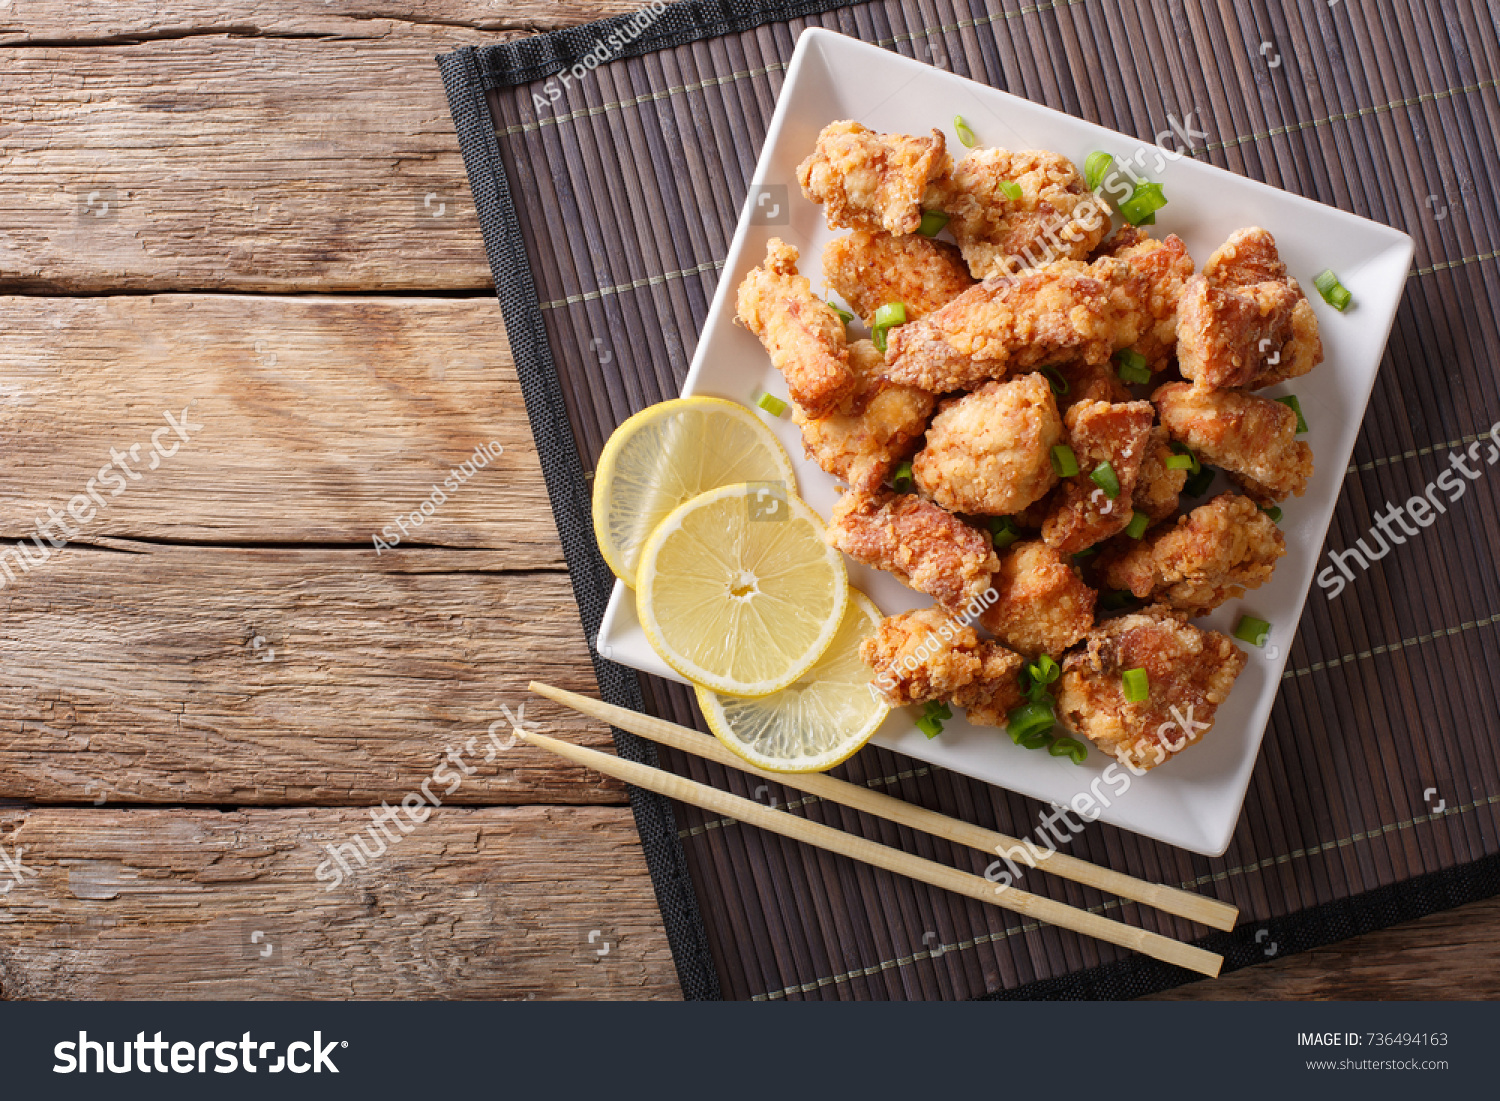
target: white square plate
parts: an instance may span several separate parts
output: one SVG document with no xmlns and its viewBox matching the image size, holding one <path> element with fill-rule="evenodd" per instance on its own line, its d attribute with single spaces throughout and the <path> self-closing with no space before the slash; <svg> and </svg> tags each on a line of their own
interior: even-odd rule
<svg viewBox="0 0 1500 1101">
<path fill-rule="evenodd" d="M 1098 820 L 1205 855 L 1221 856 L 1230 841 L 1413 255 L 1412 240 L 1399 231 L 1241 177 L 836 33 L 813 27 L 798 42 L 683 394 L 710 394 L 751 405 L 760 389 L 785 397 L 785 386 L 754 335 L 734 323 L 736 287 L 776 235 L 801 249 L 800 271 L 820 288 L 822 247 L 836 234 L 825 226 L 822 208 L 802 198 L 794 172 L 827 122 L 850 118 L 880 132 L 926 133 L 941 127 L 956 158 L 964 152 L 950 125 L 956 113 L 964 117 L 982 145 L 1054 150 L 1081 164 L 1093 149 L 1107 150 L 1122 162 L 1140 154 L 1137 172 L 1163 184 L 1169 204 L 1158 213 L 1153 235 L 1178 234 L 1199 266 L 1234 230 L 1256 224 L 1273 232 L 1289 270 L 1307 289 L 1319 319 L 1326 359 L 1312 374 L 1265 391 L 1270 397 L 1296 391 L 1306 417 L 1317 470 L 1304 497 L 1282 502 L 1287 550 L 1271 582 L 1197 622 L 1227 633 L 1246 612 L 1274 625 L 1265 649 L 1248 648 L 1251 659 L 1205 740 L 1173 761 L 1132 780 L 1127 790 L 1095 786 L 1113 798 Z M 1000 729 L 970 727 L 958 713 L 932 741 L 915 728 L 916 709 L 897 709 L 874 737 L 875 744 L 1046 801 L 1065 804 L 1097 782 L 1112 759 L 1095 750 L 1084 765 L 1015 746 Z M 652 650 L 637 622 L 632 593 L 617 581 L 598 639 L 598 651 L 610 659 L 665 678 L 682 681 Z M 764 418 L 795 460 L 801 495 L 826 518 L 838 493 L 834 479 L 803 458 L 799 431 L 789 419 Z M 849 561 L 850 581 L 890 615 L 931 603 L 888 575 Z M 1313 276 L 1328 267 L 1336 271 L 1356 302 L 1344 315 L 1327 306 L 1312 288 Z"/>
</svg>

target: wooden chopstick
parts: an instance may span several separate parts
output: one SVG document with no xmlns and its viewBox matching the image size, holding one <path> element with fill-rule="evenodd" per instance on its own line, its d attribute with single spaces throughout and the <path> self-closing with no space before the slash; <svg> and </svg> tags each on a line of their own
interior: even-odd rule
<svg viewBox="0 0 1500 1101">
<path fill-rule="evenodd" d="M 584 766 L 633 785 L 844 856 L 1050 924 L 1099 939 L 1211 977 L 1219 975 L 1222 956 L 1012 887 L 1002 889 L 984 879 L 713 788 L 665 771 L 516 727 L 515 736 Z"/>
<path fill-rule="evenodd" d="M 701 732 L 532 680 L 530 690 L 580 712 L 646 738 L 754 775 L 994 855 L 1004 854 L 1016 862 L 1225 931 L 1235 928 L 1239 912 L 1234 906 L 1184 890 L 1144 881 L 1060 852 L 1037 859 L 1030 848 L 1014 838 L 903 801 L 821 773 L 775 773 L 756 768 L 724 747 L 718 740 Z"/>
</svg>

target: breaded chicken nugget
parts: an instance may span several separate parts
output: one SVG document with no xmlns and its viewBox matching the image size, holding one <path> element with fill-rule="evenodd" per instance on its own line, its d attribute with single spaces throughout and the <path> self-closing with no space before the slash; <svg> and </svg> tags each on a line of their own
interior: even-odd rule
<svg viewBox="0 0 1500 1101">
<path fill-rule="evenodd" d="M 1307 373 L 1323 359 L 1315 314 L 1296 280 L 1288 277 L 1271 235 L 1257 226 L 1237 231 L 1211 256 L 1200 276 L 1191 280 L 1178 307 L 1179 366 L 1183 376 L 1207 387 L 1257 389 Z"/>
<path fill-rule="evenodd" d="M 1039 540 L 1014 544 L 1002 557 L 992 583 L 998 600 L 981 615 L 980 623 L 1001 643 L 1030 659 L 1043 654 L 1057 656 L 1078 641 L 1093 626 L 1096 595 L 1062 555 Z"/>
<path fill-rule="evenodd" d="M 884 377 L 884 355 L 867 338 L 849 344 L 849 364 L 858 381 L 847 411 L 812 418 L 794 402 L 793 417 L 802 429 L 805 454 L 823 470 L 860 490 L 877 490 L 889 477 L 894 467 L 911 454 L 925 429 L 936 399 L 926 391 L 893 383 Z"/>
<path fill-rule="evenodd" d="M 938 393 L 973 388 L 986 381 L 1047 364 L 1070 361 L 1098 364 L 1107 362 L 1113 350 L 1108 287 L 1088 274 L 1088 267 L 1078 262 L 1062 262 L 1014 276 L 987 279 L 920 321 L 891 330 L 888 349 L 888 373 L 894 380 Z"/>
<path fill-rule="evenodd" d="M 922 203 L 930 185 L 946 180 L 952 166 L 942 133 L 934 128 L 930 137 L 876 133 L 853 121 L 834 121 L 820 132 L 814 152 L 798 166 L 797 177 L 805 197 L 824 206 L 827 223 L 832 228 L 848 228 L 902 234 L 914 233 L 921 223 Z"/>
<path fill-rule="evenodd" d="M 1160 426 L 1151 428 L 1132 500 L 1132 507 L 1135 512 L 1144 514 L 1154 523 L 1165 519 L 1175 513 L 1180 503 L 1180 496 L 1188 476 L 1188 469 L 1169 469 L 1166 462 L 1172 455 L 1169 433 Z"/>
<path fill-rule="evenodd" d="M 1247 656 L 1222 634 L 1198 629 L 1160 608 L 1152 609 L 1102 622 L 1064 660 L 1056 694 L 1058 716 L 1063 725 L 1136 771 L 1151 769 L 1198 740 L 1212 727 L 1217 708 L 1227 698 Z M 1144 669 L 1150 690 L 1146 699 L 1135 703 L 1126 699 L 1123 672 Z"/>
<path fill-rule="evenodd" d="M 857 381 L 850 367 L 844 324 L 827 303 L 811 294 L 810 281 L 797 273 L 798 250 L 776 238 L 770 239 L 765 264 L 750 271 L 738 288 L 737 305 L 738 319 L 760 338 L 774 365 L 786 379 L 791 398 L 813 417 L 832 411 L 853 394 Z"/>
<path fill-rule="evenodd" d="M 954 245 L 916 235 L 895 238 L 889 234 L 860 231 L 830 241 L 823 253 L 824 281 L 853 308 L 865 323 L 873 328 L 875 312 L 882 306 L 898 302 L 904 304 L 907 322 L 916 321 L 952 300 L 975 284 Z"/>
<path fill-rule="evenodd" d="M 998 147 L 972 150 L 956 165 L 940 199 L 941 208 L 951 216 L 948 227 L 959 244 L 971 272 L 978 278 L 1013 274 L 1056 260 L 1082 260 L 1108 231 L 1110 210 L 1104 200 L 1090 192 L 1075 165 L 1066 157 L 1044 150 L 1009 151 Z M 1019 198 L 1008 198 L 1001 185 L 1013 185 L 1021 190 Z"/>
<path fill-rule="evenodd" d="M 830 544 L 860 562 L 891 573 L 909 587 L 933 597 L 944 608 L 961 617 L 969 605 L 989 589 L 991 577 L 998 565 L 989 537 L 934 504 L 912 495 L 900 495 L 887 491 L 868 493 L 849 491 L 835 504 L 825 538 Z"/>
<path fill-rule="evenodd" d="M 1245 590 L 1257 588 L 1271 577 L 1277 560 L 1285 554 L 1285 538 L 1278 526 L 1247 497 L 1224 493 L 1179 519 L 1175 525 L 1162 528 L 1135 545 L 1111 547 L 1101 558 L 1100 569 L 1107 583 L 1117 589 L 1129 589 L 1136 597 L 1153 599 L 1196 616 L 1243 595 Z"/>
<path fill-rule="evenodd" d="M 1185 289 L 1193 276 L 1194 264 L 1183 242 L 1174 234 L 1160 241 L 1141 235 L 1132 235 L 1119 243 L 1114 251 L 1090 264 L 1090 272 L 1109 287 L 1113 350 L 1131 348 L 1143 356 L 1152 371 L 1161 371 L 1169 364 L 1176 347 L 1179 305 Z"/>
<path fill-rule="evenodd" d="M 945 402 L 927 430 L 926 444 L 913 461 L 913 475 L 919 490 L 952 512 L 1002 516 L 1021 510 L 1047 492 L 1058 481 L 1050 461 L 1050 450 L 1062 438 L 1062 426 L 1049 385 L 1040 375 L 1032 374 L 1007 382 L 992 382 L 969 394 Z"/>
<path fill-rule="evenodd" d="M 1046 543 L 1061 553 L 1073 555 L 1123 530 L 1131 519 L 1131 503 L 1155 413 L 1149 401 L 1115 404 L 1104 402 L 1082 402 L 1069 409 L 1064 418 L 1069 444 L 1078 462 L 1078 474 L 1063 480 L 1055 509 L 1042 524 L 1041 533 Z M 1105 462 L 1112 468 L 1120 489 L 1113 499 L 1090 476 Z"/>
<path fill-rule="evenodd" d="M 1161 386 L 1153 395 L 1163 426 L 1176 439 L 1194 450 L 1203 461 L 1220 466 L 1256 501 L 1267 506 L 1288 496 L 1302 496 L 1314 469 L 1311 447 L 1296 439 L 1297 413 L 1282 403 L 1243 392 L 1198 388 L 1181 382 Z"/>
<path fill-rule="evenodd" d="M 875 634 L 862 641 L 859 657 L 874 672 L 873 685 L 881 696 L 894 707 L 947 698 L 972 682 L 981 670 L 980 641 L 972 628 L 959 622 L 939 607 L 931 607 L 885 618 L 878 626 Z"/>
<path fill-rule="evenodd" d="M 966 718 L 973 725 L 1002 726 L 1006 724 L 1008 714 L 1024 702 L 1025 697 L 1020 685 L 1020 673 L 1026 662 L 1021 656 L 995 642 L 980 641 L 980 668 L 974 679 L 949 697 L 950 703 L 966 709 Z"/>
</svg>

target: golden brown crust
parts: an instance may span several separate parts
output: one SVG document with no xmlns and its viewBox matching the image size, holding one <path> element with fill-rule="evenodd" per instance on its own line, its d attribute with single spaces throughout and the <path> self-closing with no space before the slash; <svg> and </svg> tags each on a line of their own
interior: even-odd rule
<svg viewBox="0 0 1500 1101">
<path fill-rule="evenodd" d="M 1126 528 L 1131 516 L 1131 503 L 1155 413 L 1149 401 L 1114 404 L 1106 402 L 1081 402 L 1070 408 L 1064 417 L 1069 444 L 1078 462 L 1078 474 L 1063 480 L 1055 508 L 1041 526 L 1042 537 L 1048 545 L 1063 554 L 1073 554 L 1086 549 Z M 1090 478 L 1095 469 L 1107 461 L 1113 469 L 1119 484 L 1119 494 L 1112 499 Z"/>
<path fill-rule="evenodd" d="M 1302 496 L 1313 471 L 1313 457 L 1309 445 L 1296 439 L 1297 413 L 1282 403 L 1243 392 L 1205 389 L 1180 382 L 1161 386 L 1153 396 L 1163 425 L 1173 438 L 1187 445 L 1205 462 L 1224 468 L 1245 491 L 1259 502 L 1268 505 L 1290 496 Z"/>
<path fill-rule="evenodd" d="M 1275 523 L 1248 498 L 1225 493 L 1131 546 L 1113 546 L 1101 557 L 1100 569 L 1106 582 L 1116 589 L 1127 589 L 1138 598 L 1155 600 L 1196 617 L 1269 581 L 1277 561 L 1285 554 L 1285 537 Z"/>
<path fill-rule="evenodd" d="M 908 323 L 920 319 L 963 293 L 974 283 L 957 249 L 949 243 L 920 236 L 895 237 L 886 233 L 859 231 L 830 241 L 823 253 L 824 281 L 873 329 L 875 312 L 882 306 L 897 302 L 904 304 Z"/>
<path fill-rule="evenodd" d="M 1133 400 L 1133 393 L 1120 379 L 1112 363 L 1091 364 L 1077 361 L 1055 364 L 1054 369 L 1060 374 L 1068 385 L 1067 393 L 1056 397 L 1059 410 L 1063 412 L 1082 401 L 1101 401 L 1115 403 L 1127 403 Z"/>
<path fill-rule="evenodd" d="M 857 382 L 850 368 L 845 327 L 827 303 L 811 294 L 809 279 L 797 273 L 798 250 L 774 237 L 769 241 L 765 263 L 749 272 L 737 290 L 737 318 L 759 337 L 773 364 L 785 377 L 791 398 L 812 415 L 822 415 L 839 406 L 853 394 Z"/>
<path fill-rule="evenodd" d="M 1078 641 L 1093 626 L 1096 595 L 1062 555 L 1039 540 L 1014 544 L 1002 557 L 992 583 L 997 599 L 981 616 L 980 622 L 998 641 L 1030 659 L 1043 654 L 1057 656 Z"/>
<path fill-rule="evenodd" d="M 1092 273 L 1110 287 L 1113 350 L 1131 348 L 1143 356 L 1153 372 L 1163 370 L 1171 361 L 1176 348 L 1179 304 L 1195 266 L 1183 242 L 1174 234 L 1159 241 L 1140 235 L 1121 242 L 1114 252 L 1090 265 Z"/>
<path fill-rule="evenodd" d="M 860 658 L 873 671 L 872 683 L 880 695 L 894 707 L 946 698 L 972 682 L 981 670 L 980 641 L 972 628 L 959 623 L 940 608 L 932 607 L 885 618 L 878 626 L 876 632 L 861 643 Z"/>
<path fill-rule="evenodd" d="M 998 563 L 988 537 L 934 504 L 912 495 L 900 495 L 887 491 L 864 493 L 850 490 L 835 504 L 826 534 L 827 542 L 856 560 L 893 574 L 907 586 L 929 595 L 955 615 L 965 615 L 965 608 L 986 592 Z"/>
<path fill-rule="evenodd" d="M 797 177 L 805 197 L 824 206 L 828 226 L 907 234 L 917 231 L 922 217 L 921 203 L 930 186 L 942 182 L 953 166 L 942 133 L 934 128 L 930 137 L 876 133 L 856 122 L 844 120 L 829 124 L 820 133 L 813 153 L 798 166 Z"/>
<path fill-rule="evenodd" d="M 1048 151 L 987 148 L 970 151 L 955 167 L 941 197 L 941 208 L 951 216 L 948 228 L 958 242 L 971 272 L 978 278 L 1009 275 L 1056 260 L 1082 260 L 1108 231 L 1110 210 L 1104 200 L 1090 192 L 1075 165 L 1068 158 Z M 1020 198 L 1010 199 L 1001 189 L 1001 184 L 1012 184 L 1021 190 Z"/>
<path fill-rule="evenodd" d="M 1199 630 L 1160 608 L 1099 623 L 1079 647 L 1066 656 L 1056 692 L 1058 717 L 1064 726 L 1135 770 L 1151 769 L 1200 739 L 1212 726 L 1217 707 L 1224 702 L 1248 659 L 1227 637 L 1219 633 Z M 1149 696 L 1138 703 L 1125 699 L 1123 671 L 1143 668 L 1149 681 Z"/>
<path fill-rule="evenodd" d="M 961 397 L 945 402 L 927 430 L 926 445 L 912 463 L 917 488 L 945 508 L 954 512 L 1002 516 L 1021 510 L 1047 492 L 1058 481 L 1050 462 L 1050 450 L 1062 438 L 1062 426 L 1048 383 L 1039 375 L 1029 375 L 1007 382 L 993 382 Z"/>
<path fill-rule="evenodd" d="M 1166 519 L 1177 511 L 1182 491 L 1189 473 L 1188 469 L 1169 469 L 1166 464 L 1172 453 L 1169 434 L 1164 428 L 1158 426 L 1151 429 L 1132 500 L 1132 510 L 1146 514 L 1153 523 Z"/>
<path fill-rule="evenodd" d="M 966 709 L 966 718 L 972 725 L 1005 726 L 1008 713 L 1021 705 L 1025 698 L 1020 686 L 1020 674 L 1025 662 L 1022 656 L 994 642 L 982 641 L 980 645 L 981 666 L 973 681 L 951 697 L 951 703 Z"/>
</svg>

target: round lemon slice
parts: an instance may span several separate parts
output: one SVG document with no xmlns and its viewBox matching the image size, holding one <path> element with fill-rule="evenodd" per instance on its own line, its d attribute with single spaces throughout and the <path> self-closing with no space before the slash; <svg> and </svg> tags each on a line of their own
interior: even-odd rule
<svg viewBox="0 0 1500 1101">
<path fill-rule="evenodd" d="M 826 544 L 822 520 L 794 494 L 780 494 L 763 485 L 737 484 L 710 490 L 675 509 L 654 529 L 642 548 L 636 593 L 638 618 L 650 643 L 671 667 L 694 683 L 733 696 L 765 695 L 782 689 L 807 672 L 832 642 L 847 602 L 847 577 L 840 553 Z"/>
<path fill-rule="evenodd" d="M 766 697 L 747 699 L 722 696 L 699 686 L 696 697 L 712 730 L 726 746 L 757 768 L 780 772 L 824 771 L 842 762 L 863 747 L 891 710 L 870 691 L 870 673 L 859 657 L 860 643 L 876 631 L 882 615 L 869 599 L 851 587 L 847 606 L 831 646 L 812 668 L 789 687 Z"/>
<path fill-rule="evenodd" d="M 602 452 L 593 481 L 592 516 L 601 553 L 615 575 L 632 587 L 636 584 L 641 549 L 649 535 L 673 509 L 704 492 L 720 486 L 750 482 L 778 482 L 789 492 L 795 492 L 797 481 L 789 458 L 774 435 L 749 409 L 730 401 L 705 396 L 664 401 L 636 413 L 614 431 Z"/>
</svg>

